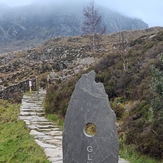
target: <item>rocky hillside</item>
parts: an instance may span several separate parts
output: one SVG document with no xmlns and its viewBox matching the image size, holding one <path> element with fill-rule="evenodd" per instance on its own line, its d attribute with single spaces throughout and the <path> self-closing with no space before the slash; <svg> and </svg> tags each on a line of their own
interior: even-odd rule
<svg viewBox="0 0 163 163">
<path fill-rule="evenodd" d="M 119 37 L 118 32 L 113 34 L 105 35 L 103 36 L 99 46 L 95 55 L 92 55 L 91 47 L 92 47 L 89 35 L 70 37 L 58 37 L 47 41 L 42 45 L 31 48 L 25 50 L 6 53 L 0 54 L 0 81 L 1 85 L 5 86 L 10 85 L 13 83 L 37 76 L 42 76 L 40 75 L 46 76 L 50 72 L 55 72 L 61 77 L 66 78 L 66 75 L 70 76 L 88 68 L 93 63 L 99 59 L 104 55 L 106 55 L 112 52 L 114 47 L 118 43 Z M 141 30 L 135 31 L 126 31 L 127 35 L 126 39 L 133 40 L 143 35 L 151 35 L 151 37 L 158 32 L 162 30 L 162 28 L 150 28 L 140 31 Z"/>
<path fill-rule="evenodd" d="M 41 43 L 49 38 L 53 38 L 57 36 L 70 36 L 81 35 L 82 33 L 81 28 L 82 30 L 83 14 L 83 9 L 86 4 L 81 2 L 71 4 L 67 3 L 63 5 L 52 3 L 49 5 L 36 4 L 25 6 L 10 8 L 6 6 L 1 6 L 2 9 L 0 15 L 0 52 L 15 50 L 29 46 L 33 46 L 37 43 Z M 103 24 L 105 24 L 107 28 L 106 33 L 111 33 L 124 30 L 135 30 L 148 28 L 147 24 L 140 20 L 127 17 L 121 15 L 101 6 L 97 6 L 102 17 Z"/>
</svg>

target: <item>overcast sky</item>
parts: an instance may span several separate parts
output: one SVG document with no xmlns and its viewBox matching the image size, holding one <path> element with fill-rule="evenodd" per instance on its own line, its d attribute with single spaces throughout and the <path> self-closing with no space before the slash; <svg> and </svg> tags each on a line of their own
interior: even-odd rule
<svg viewBox="0 0 163 163">
<path fill-rule="evenodd" d="M 95 3 L 97 3 L 116 11 L 118 11 L 123 14 L 130 17 L 139 18 L 146 22 L 150 27 L 153 26 L 163 26 L 163 17 L 162 19 L 163 13 L 163 0 L 133 0 L 135 1 L 129 0 L 95 0 Z M 33 2 L 37 2 L 46 1 L 44 2 L 52 1 L 54 2 L 59 0 L 1 0 L 0 1 L 0 3 L 2 3 L 6 4 L 10 6 L 27 5 Z M 65 2 L 63 1 L 69 2 L 73 1 L 73 0 L 61 0 L 59 1 Z M 83 1 L 90 1 L 88 0 L 80 0 Z M 77 2 L 77 0 L 74 0 L 75 2 Z"/>
</svg>

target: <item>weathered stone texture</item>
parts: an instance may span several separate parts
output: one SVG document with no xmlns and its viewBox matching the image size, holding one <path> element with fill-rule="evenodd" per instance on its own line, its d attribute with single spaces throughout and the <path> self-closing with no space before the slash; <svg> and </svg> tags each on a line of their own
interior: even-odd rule
<svg viewBox="0 0 163 163">
<path fill-rule="evenodd" d="M 116 118 L 115 114 L 111 108 L 109 103 L 107 94 L 105 92 L 103 84 L 95 82 L 95 73 L 96 72 L 92 71 L 88 74 L 84 74 L 81 78 L 77 83 L 74 91 L 71 98 L 65 120 L 65 123 L 63 135 L 63 163 L 118 163 L 118 157 L 119 145 L 117 135 L 115 122 Z M 97 133 L 93 136 L 89 136 L 85 134 L 84 129 L 85 125 L 89 123 L 93 123 L 97 128 Z"/>
</svg>

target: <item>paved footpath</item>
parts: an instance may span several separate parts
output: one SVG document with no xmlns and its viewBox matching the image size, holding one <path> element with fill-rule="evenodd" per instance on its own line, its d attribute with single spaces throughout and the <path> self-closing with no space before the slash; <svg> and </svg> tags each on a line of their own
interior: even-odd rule
<svg viewBox="0 0 163 163">
<path fill-rule="evenodd" d="M 48 160 L 52 163 L 63 163 L 62 148 L 62 131 L 53 123 L 47 120 L 44 116 L 44 111 L 42 107 L 42 103 L 44 99 L 46 94 L 46 90 L 40 90 L 37 92 L 33 92 L 29 95 L 24 95 L 22 100 L 22 104 L 20 108 L 20 114 L 19 118 L 20 120 L 24 120 L 27 126 L 30 130 L 30 134 L 34 136 L 35 142 L 42 147 L 46 155 Z M 121 158 L 120 158 L 118 163 L 129 163 L 129 162 Z"/>
</svg>

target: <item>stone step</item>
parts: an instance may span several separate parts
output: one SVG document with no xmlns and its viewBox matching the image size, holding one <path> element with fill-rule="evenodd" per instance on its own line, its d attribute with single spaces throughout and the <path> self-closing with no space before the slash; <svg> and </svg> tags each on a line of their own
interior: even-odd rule
<svg viewBox="0 0 163 163">
<path fill-rule="evenodd" d="M 36 126 L 40 129 L 54 129 L 55 128 L 54 125 L 38 125 Z"/>
<path fill-rule="evenodd" d="M 60 131 L 60 129 L 55 126 L 56 127 L 52 130 L 55 131 Z M 51 133 L 50 131 L 49 135 Z"/>
<path fill-rule="evenodd" d="M 31 104 L 36 104 L 36 102 L 31 99 L 25 101 L 28 105 L 28 103 Z"/>
<path fill-rule="evenodd" d="M 42 142 L 42 141 L 35 139 L 35 142 L 40 146 L 43 148 L 45 148 L 56 149 L 57 147 L 57 146 L 45 143 Z"/>
<path fill-rule="evenodd" d="M 58 131 L 51 131 L 49 134 L 52 136 L 62 136 L 62 132 L 60 130 L 59 132 L 59 128 Z"/>
<path fill-rule="evenodd" d="M 51 144 L 57 146 L 57 147 L 61 147 L 62 149 L 62 141 L 58 140 L 57 140 L 53 137 L 46 135 L 36 135 L 34 138 L 43 142 L 47 144 Z"/>
<path fill-rule="evenodd" d="M 43 122 L 48 122 L 48 121 L 45 117 L 41 117 L 38 116 L 34 119 L 32 119 L 32 122 L 38 122 L 36 123 Z"/>
<path fill-rule="evenodd" d="M 29 103 L 26 101 L 22 101 L 22 103 L 23 107 L 27 108 L 32 107 L 34 107 L 39 106 L 35 103 Z"/>
<path fill-rule="evenodd" d="M 46 155 L 47 156 L 51 158 L 56 158 L 57 160 L 61 159 L 61 161 L 63 157 L 62 156 L 62 150 L 57 148 L 55 149 L 47 148 L 46 147 L 44 151 Z"/>
<path fill-rule="evenodd" d="M 27 128 L 29 128 L 31 130 L 36 130 L 37 131 L 38 130 L 37 126 L 33 125 L 28 125 Z"/>
<path fill-rule="evenodd" d="M 44 116 L 45 114 L 43 111 L 42 113 L 40 112 L 36 113 L 38 112 L 20 112 L 20 116 L 36 116 L 34 115 L 40 116 Z"/>
<path fill-rule="evenodd" d="M 42 132 L 39 132 L 35 130 L 31 130 L 30 133 L 30 135 L 37 136 L 43 135 L 41 136 L 46 135 Z"/>
<path fill-rule="evenodd" d="M 31 96 L 29 95 L 23 95 L 23 99 L 22 100 L 31 98 Z"/>
<path fill-rule="evenodd" d="M 46 142 L 47 140 L 51 140 L 53 138 L 51 136 L 47 135 L 38 135 L 34 136 L 35 139 L 42 140 Z"/>
<path fill-rule="evenodd" d="M 41 122 L 43 121 L 36 121 L 31 123 L 34 123 L 32 124 L 45 125 L 53 125 L 54 127 L 58 127 L 56 126 L 51 122 L 47 121 L 45 121 Z"/>
<path fill-rule="evenodd" d="M 30 125 L 32 123 L 28 120 L 22 120 L 27 124 L 25 125 Z"/>
<path fill-rule="evenodd" d="M 36 120 L 37 117 L 38 119 L 38 116 L 32 116 L 34 117 L 28 116 L 19 116 L 19 119 L 22 120 L 32 120 L 30 121 L 35 120 Z"/>
<path fill-rule="evenodd" d="M 62 142 L 62 136 L 55 136 L 53 137 L 57 140 L 61 140 Z"/>
<path fill-rule="evenodd" d="M 42 132 L 49 132 L 53 131 L 54 128 L 48 128 L 46 129 L 42 128 L 44 129 L 38 128 L 37 127 L 37 131 Z"/>
<path fill-rule="evenodd" d="M 41 101 L 38 96 L 34 95 L 36 96 L 31 96 L 30 100 L 33 102 L 34 100 L 36 102 Z"/>
<path fill-rule="evenodd" d="M 54 139 L 49 139 L 45 140 L 46 143 L 53 144 L 59 147 L 62 147 L 62 141 Z"/>
<path fill-rule="evenodd" d="M 35 96 L 33 97 L 27 97 L 25 98 L 23 97 L 22 101 L 26 101 L 27 103 L 31 102 L 32 103 L 36 102 L 40 103 L 41 102 L 42 103 L 45 98 L 45 97 L 42 96 L 38 97 L 40 96 L 36 97 Z"/>
<path fill-rule="evenodd" d="M 33 108 L 25 109 L 21 109 L 21 112 L 43 112 L 45 111 L 41 108 L 37 107 L 37 109 Z"/>
<path fill-rule="evenodd" d="M 41 117 L 37 115 L 33 115 L 35 116 L 19 116 L 19 119 L 22 120 L 26 120 L 27 122 L 27 120 L 31 122 L 32 123 L 38 123 L 45 122 L 45 123 L 49 121 L 44 117 Z"/>
<path fill-rule="evenodd" d="M 31 103 L 34 103 L 38 105 L 42 105 L 42 101 L 38 100 L 40 101 L 36 101 L 31 99 L 31 101 L 34 101 Z"/>
</svg>

